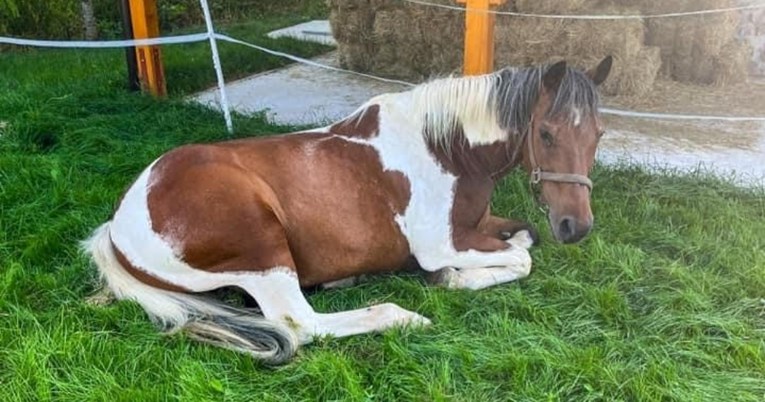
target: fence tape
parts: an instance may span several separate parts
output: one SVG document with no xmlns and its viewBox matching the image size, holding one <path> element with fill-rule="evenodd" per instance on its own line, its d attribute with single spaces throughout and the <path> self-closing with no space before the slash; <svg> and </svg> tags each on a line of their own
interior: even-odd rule
<svg viewBox="0 0 765 402">
<path fill-rule="evenodd" d="M 557 14 L 544 14 L 513 12 L 469 8 L 436 3 L 420 0 L 402 0 L 402 1 L 414 4 L 458 11 L 467 11 L 521 17 L 553 19 L 592 20 L 616 20 L 639 19 L 648 19 L 678 17 L 712 14 L 735 11 L 765 8 L 765 3 L 760 3 L 752 5 L 684 12 L 656 14 L 610 15 L 581 15 L 571 14 L 567 15 Z"/>
<path fill-rule="evenodd" d="M 64 48 L 113 48 L 170 44 L 176 44 L 209 41 L 211 36 L 206 33 L 193 34 L 145 39 L 106 41 L 59 41 L 35 40 L 5 37 L 0 37 L 0 43 L 4 43 L 25 46 Z M 621 116 L 654 119 L 677 120 L 695 120 L 733 122 L 765 122 L 765 117 L 704 115 L 641 112 L 609 108 L 601 108 L 601 113 Z M 217 39 L 246 46 L 273 55 L 311 66 L 373 79 L 380 81 L 408 86 L 414 86 L 415 84 L 400 80 L 385 78 L 327 65 L 286 53 L 277 51 L 230 37 L 216 32 L 213 37 Z"/>
<path fill-rule="evenodd" d="M 153 38 L 126 40 L 94 41 L 69 41 L 37 40 L 0 36 L 0 44 L 8 44 L 22 46 L 58 48 L 120 48 L 140 46 L 149 46 L 169 44 L 178 44 L 208 41 L 210 36 L 206 33 L 193 34 Z"/>
<path fill-rule="evenodd" d="M 390 79 L 376 76 L 355 71 L 340 68 L 318 63 L 314 61 L 289 54 L 273 50 L 240 40 L 221 34 L 215 34 L 215 38 L 225 41 L 250 47 L 272 55 L 289 59 L 301 63 L 329 70 L 346 73 L 373 79 L 384 82 L 394 83 L 409 86 L 415 86 L 415 84 L 404 81 L 394 79 Z"/>
<path fill-rule="evenodd" d="M 697 120 L 714 121 L 737 122 L 765 122 L 765 117 L 729 116 L 699 115 L 661 113 L 639 112 L 601 107 L 603 108 L 599 109 L 602 113 L 621 116 L 657 119 L 684 120 Z"/>
<path fill-rule="evenodd" d="M 680 114 L 670 114 L 632 111 L 609 108 L 599 108 L 602 113 L 622 116 L 646 118 L 659 119 L 690 120 L 724 121 L 731 122 L 765 121 L 765 117 L 729 116 L 696 115 Z M 357 75 L 385 82 L 395 83 L 408 86 L 415 86 L 416 84 L 404 81 L 379 77 L 372 75 L 330 66 L 306 59 L 269 49 L 220 34 L 215 34 L 218 39 L 247 46 L 273 55 L 287 58 L 297 62 L 329 70 Z"/>
</svg>

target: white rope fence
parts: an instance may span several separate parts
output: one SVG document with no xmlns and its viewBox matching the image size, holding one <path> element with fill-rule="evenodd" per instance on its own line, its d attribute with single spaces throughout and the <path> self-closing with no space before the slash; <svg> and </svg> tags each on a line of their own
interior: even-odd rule
<svg viewBox="0 0 765 402">
<path fill-rule="evenodd" d="M 219 90 L 221 107 L 223 111 L 227 129 L 229 133 L 233 133 L 233 124 L 231 116 L 225 88 L 225 82 L 216 41 L 216 35 L 213 24 L 212 19 L 207 0 L 200 0 L 200 4 L 203 10 L 207 29 L 207 34 L 210 43 L 214 68 L 216 72 L 216 76 Z"/>
<path fill-rule="evenodd" d="M 96 41 L 66 41 L 44 40 L 37 40 L 0 36 L 0 44 L 6 44 L 22 46 L 54 48 L 121 48 L 141 46 L 147 46 L 179 44 L 209 41 L 209 33 L 197 33 L 192 34 L 142 39 L 122 40 Z"/>
<path fill-rule="evenodd" d="M 300 63 L 332 71 L 355 75 L 380 81 L 408 86 L 416 85 L 409 82 L 381 77 L 327 65 L 286 53 L 270 49 L 215 32 L 207 0 L 199 0 L 206 20 L 207 33 L 201 33 L 145 39 L 101 41 L 65 41 L 35 40 L 0 36 L 0 44 L 7 44 L 23 46 L 58 48 L 117 48 L 179 44 L 209 41 L 217 80 L 221 106 L 228 131 L 233 133 L 233 125 L 225 89 L 225 83 L 216 40 L 224 41 L 249 47 L 274 56 L 281 57 Z M 623 116 L 653 119 L 719 121 L 726 122 L 765 122 L 765 116 L 734 116 L 679 114 L 642 112 L 608 108 L 601 108 L 602 113 Z M 630 15 L 602 15 L 598 16 L 529 14 L 505 12 L 491 12 L 498 14 L 545 18 L 598 19 L 663 18 L 716 13 L 759 8 L 765 8 L 765 3 L 753 5 L 730 8 L 697 11 L 691 12 L 634 16 Z M 417 0 L 401 0 L 410 3 L 466 11 L 464 7 L 456 7 Z"/>
<path fill-rule="evenodd" d="M 533 18 L 554 19 L 595 20 L 615 20 L 638 19 L 650 19 L 679 17 L 720 13 L 765 8 L 765 3 L 724 8 L 682 12 L 656 14 L 608 15 L 587 15 L 565 14 L 543 14 L 477 9 L 430 2 L 421 0 L 401 0 L 405 2 L 419 5 L 459 11 L 466 11 L 491 14 Z M 665 0 L 669 2 L 673 0 Z"/>
</svg>

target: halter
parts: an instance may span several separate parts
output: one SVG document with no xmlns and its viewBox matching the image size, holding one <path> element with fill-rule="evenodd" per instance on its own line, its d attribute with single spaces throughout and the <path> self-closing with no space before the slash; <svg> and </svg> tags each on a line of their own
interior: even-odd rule
<svg viewBox="0 0 765 402">
<path fill-rule="evenodd" d="M 535 152 L 533 145 L 533 138 L 532 131 L 534 116 L 532 115 L 527 129 L 526 138 L 528 145 L 529 156 L 530 164 L 532 169 L 530 175 L 530 183 L 534 186 L 542 181 L 550 181 L 583 185 L 592 191 L 593 183 L 588 177 L 583 175 L 570 173 L 559 173 L 543 171 L 536 161 Z"/>
</svg>

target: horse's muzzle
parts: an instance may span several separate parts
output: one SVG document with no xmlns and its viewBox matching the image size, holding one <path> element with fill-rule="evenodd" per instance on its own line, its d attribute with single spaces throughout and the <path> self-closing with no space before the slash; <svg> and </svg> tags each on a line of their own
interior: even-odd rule
<svg viewBox="0 0 765 402">
<path fill-rule="evenodd" d="M 565 244 L 575 243 L 580 241 L 589 234 L 593 224 L 592 219 L 584 220 L 579 220 L 572 216 L 564 216 L 551 223 L 553 232 L 557 240 Z"/>
</svg>

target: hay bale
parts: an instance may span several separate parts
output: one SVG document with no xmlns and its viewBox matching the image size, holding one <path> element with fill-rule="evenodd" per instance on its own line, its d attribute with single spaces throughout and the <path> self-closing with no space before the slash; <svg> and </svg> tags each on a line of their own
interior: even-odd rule
<svg viewBox="0 0 765 402">
<path fill-rule="evenodd" d="M 574 65 L 588 68 L 610 53 L 616 60 L 613 71 L 603 90 L 610 94 L 641 96 L 647 93 L 658 73 L 685 82 L 722 83 L 733 82 L 744 75 L 738 73 L 746 50 L 733 41 L 737 23 L 737 13 L 728 13 L 693 17 L 641 20 L 601 20 L 595 21 L 523 18 L 497 15 L 495 29 L 495 67 L 524 66 L 566 59 Z M 332 28 L 339 45 L 341 66 L 414 81 L 461 71 L 464 33 L 464 13 L 407 3 L 399 0 L 328 0 Z M 597 1 L 577 0 L 546 1 L 532 0 L 512 0 L 498 9 L 541 14 L 650 14 L 724 7 L 736 0 L 601 0 Z M 454 5 L 453 0 L 429 0 L 443 4 Z"/>
<path fill-rule="evenodd" d="M 563 58 L 567 55 L 566 44 L 566 30 L 567 24 L 562 20 L 547 19 L 543 20 L 534 20 L 522 18 L 508 17 L 498 20 L 495 29 L 495 63 L 497 67 L 512 66 L 523 66 L 540 63 L 546 63 Z"/>
<path fill-rule="evenodd" d="M 752 53 L 752 49 L 749 44 L 733 40 L 729 44 L 724 46 L 720 54 L 712 58 L 714 66 L 713 83 L 715 85 L 721 86 L 744 82 L 748 80 L 749 63 Z"/>
<path fill-rule="evenodd" d="M 607 20 L 594 22 L 585 20 L 537 19 L 510 17 L 504 17 L 497 19 L 495 57 L 499 66 L 509 65 L 521 66 L 552 62 L 564 59 L 581 68 L 590 68 L 608 54 L 615 57 L 614 67 L 605 87 L 606 93 L 636 96 L 643 96 L 652 86 L 661 63 L 658 48 L 648 48 L 644 47 L 645 33 L 644 25 L 639 20 L 613 21 Z M 561 13 L 560 9 L 546 9 L 546 12 Z M 636 13 L 636 10 L 622 9 L 626 13 Z"/>
<path fill-rule="evenodd" d="M 348 11 L 355 10 L 370 10 L 370 2 L 367 0 L 327 0 L 326 3 L 330 10 Z"/>
<path fill-rule="evenodd" d="M 347 42 L 345 43 L 338 43 L 337 50 L 339 64 L 344 68 L 356 71 L 365 72 L 374 71 L 372 62 L 373 60 L 369 55 L 373 53 L 369 48 L 368 44 L 360 42 Z"/>
<path fill-rule="evenodd" d="M 375 15 L 373 27 L 373 34 L 375 42 L 386 42 L 393 41 L 397 43 L 405 43 L 409 42 L 416 43 L 421 43 L 423 40 L 421 33 L 416 26 L 416 21 L 404 10 L 391 10 L 387 11 L 378 11 Z"/>
<path fill-rule="evenodd" d="M 398 78 L 420 80 L 436 75 L 445 75 L 458 70 L 461 63 L 461 52 L 464 35 L 464 15 L 447 10 L 411 5 L 398 2 L 398 8 L 393 9 L 390 3 L 382 3 L 383 8 L 376 11 L 372 30 L 373 34 L 374 54 L 370 55 L 374 60 L 373 64 L 375 72 Z"/>
<path fill-rule="evenodd" d="M 661 63 L 660 49 L 657 47 L 645 47 L 639 51 L 635 58 L 628 62 L 620 60 L 619 56 L 616 56 L 612 70 L 613 76 L 610 76 L 603 85 L 603 92 L 608 95 L 618 95 L 639 98 L 649 94 L 653 88 Z M 594 65 L 599 60 L 592 60 L 588 65 Z M 618 77 L 618 79 L 611 79 L 614 77 Z"/>
<path fill-rule="evenodd" d="M 587 55 L 612 53 L 621 55 L 628 63 L 633 58 L 644 48 L 645 38 L 645 28 L 641 20 L 603 20 L 595 22 L 583 20 L 571 20 L 569 23 L 567 39 L 570 54 L 580 54 Z M 630 10 L 623 10 L 628 13 L 637 12 Z M 603 12 L 612 13 L 611 9 Z"/>
<path fill-rule="evenodd" d="M 557 0 L 553 1 L 547 0 L 514 0 L 514 9 L 519 12 L 537 14 L 570 14 L 582 10 L 588 2 L 587 0 L 569 0 L 563 1 Z"/>
<path fill-rule="evenodd" d="M 374 18 L 374 14 L 368 10 L 358 9 L 349 9 L 345 10 L 339 9 L 331 9 L 329 18 L 331 30 L 336 42 L 343 43 L 359 41 L 365 38 L 370 38 L 373 26 Z"/>
<path fill-rule="evenodd" d="M 735 0 L 639 0 L 610 0 L 610 2 L 604 2 L 621 7 L 630 7 L 639 9 L 644 14 L 656 14 L 694 11 L 720 8 L 735 7 Z M 675 18 L 663 19 L 666 20 L 678 20 Z"/>
<path fill-rule="evenodd" d="M 728 81 L 731 77 L 716 77 L 724 71 L 734 71 L 741 65 L 741 46 L 734 46 L 740 51 L 727 53 L 737 58 L 724 61 L 719 56 L 736 36 L 740 18 L 740 13 L 730 12 L 724 13 L 674 18 L 647 19 L 646 45 L 660 47 L 662 64 L 660 75 L 682 82 L 705 84 Z M 733 0 L 610 0 L 614 5 L 636 7 L 644 14 L 651 14 L 694 11 L 717 8 L 734 7 L 737 3 Z"/>
</svg>

